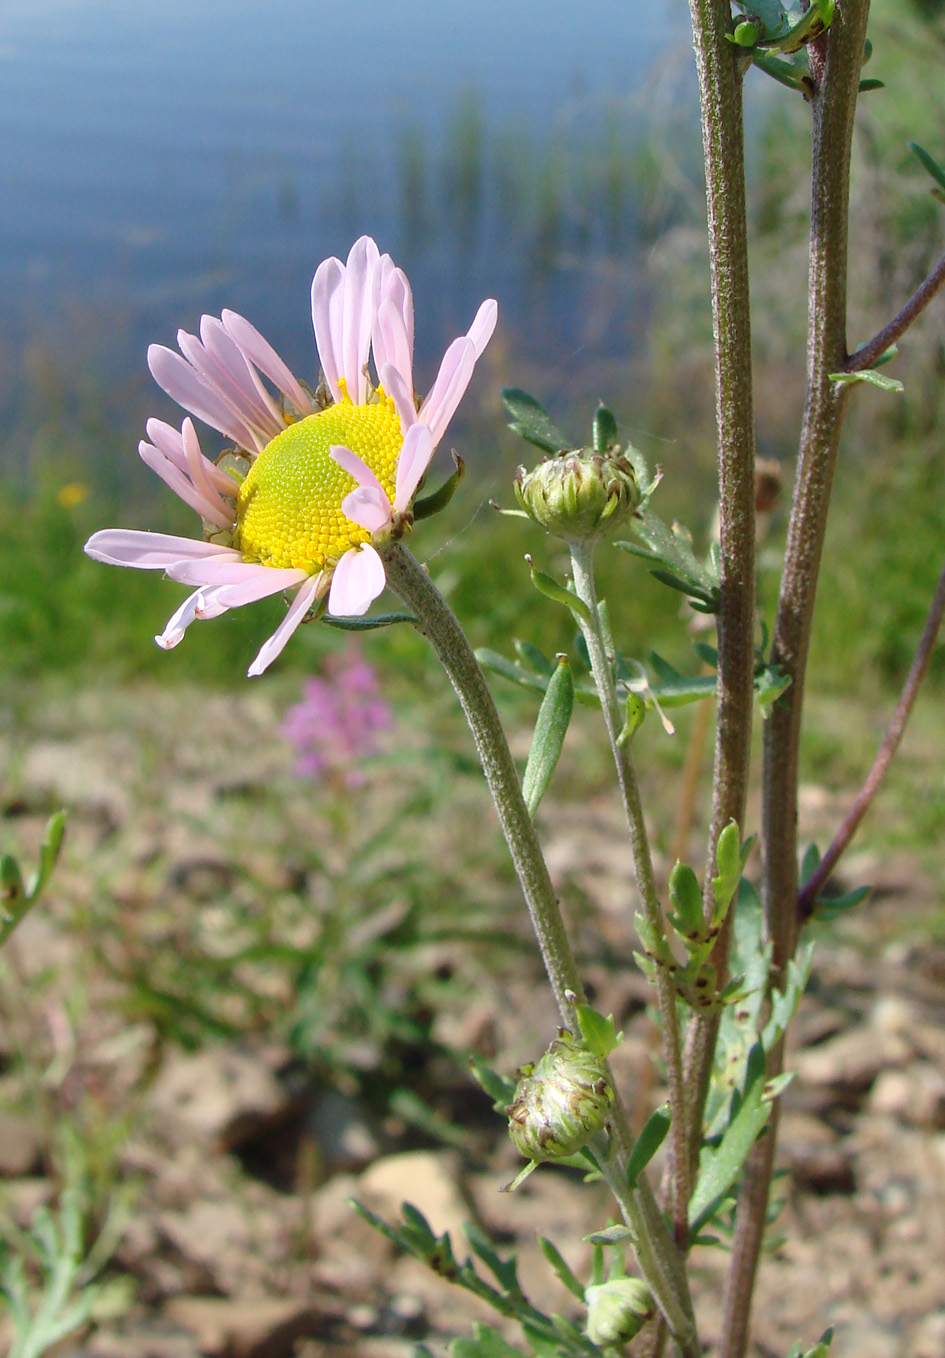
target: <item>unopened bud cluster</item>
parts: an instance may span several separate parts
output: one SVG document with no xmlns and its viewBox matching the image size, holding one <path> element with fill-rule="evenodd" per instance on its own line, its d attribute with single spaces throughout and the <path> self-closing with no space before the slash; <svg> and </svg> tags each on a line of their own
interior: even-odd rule
<svg viewBox="0 0 945 1358">
<path fill-rule="evenodd" d="M 590 1286 L 585 1289 L 585 1301 L 588 1307 L 586 1331 L 589 1339 L 595 1344 L 604 1348 L 627 1343 L 635 1337 L 653 1310 L 653 1302 L 648 1287 L 640 1278 L 613 1278 L 602 1284 Z"/>
<path fill-rule="evenodd" d="M 546 459 L 530 472 L 519 467 L 514 483 L 515 493 L 521 507 L 549 532 L 568 541 L 584 541 L 601 535 L 629 517 L 640 503 L 640 495 L 633 467 L 615 448 L 600 452 L 589 447 L 563 452 Z"/>
<path fill-rule="evenodd" d="M 557 1038 L 533 1067 L 523 1067 L 513 1101 L 507 1108 L 510 1138 L 522 1155 L 534 1161 L 562 1159 L 577 1153 L 603 1128 L 615 1098 L 614 1088 L 604 1062 L 565 1029 L 561 1029 Z"/>
</svg>

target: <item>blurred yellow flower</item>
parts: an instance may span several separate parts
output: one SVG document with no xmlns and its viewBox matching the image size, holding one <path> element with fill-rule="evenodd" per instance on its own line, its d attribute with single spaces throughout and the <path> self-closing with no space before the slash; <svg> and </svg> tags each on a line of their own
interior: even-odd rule
<svg viewBox="0 0 945 1358">
<path fill-rule="evenodd" d="M 63 508 L 70 509 L 80 505 L 88 496 L 88 487 L 84 483 L 76 482 L 70 482 L 60 487 L 57 493 L 57 501 Z"/>
</svg>

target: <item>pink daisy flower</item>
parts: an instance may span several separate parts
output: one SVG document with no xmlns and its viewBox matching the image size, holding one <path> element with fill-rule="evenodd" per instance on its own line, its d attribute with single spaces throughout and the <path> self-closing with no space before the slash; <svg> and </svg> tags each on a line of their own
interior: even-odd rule
<svg viewBox="0 0 945 1358">
<path fill-rule="evenodd" d="M 297 591 L 285 617 L 250 666 L 249 675 L 259 675 L 273 662 L 303 619 L 327 597 L 327 611 L 336 616 L 361 616 L 385 587 L 385 569 L 377 547 L 410 529 L 412 500 L 497 322 L 496 302 L 482 303 L 468 332 L 449 345 L 429 394 L 418 404 L 413 385 L 414 304 L 407 276 L 367 236 L 353 245 L 345 264 L 333 257 L 320 264 L 312 284 L 312 318 L 324 382 L 313 397 L 248 321 L 230 310 L 201 320 L 199 337 L 178 332 L 179 353 L 154 344 L 148 351 L 149 368 L 159 385 L 186 410 L 219 431 L 235 445 L 214 462 L 203 455 L 192 419 L 186 417 L 180 430 L 152 418 L 138 450 L 143 460 L 203 519 L 202 540 L 118 528 L 95 533 L 84 548 L 94 560 L 158 571 L 194 588 L 156 640 L 166 650 L 178 644 L 190 623 L 286 590 Z M 372 354 L 377 382 L 372 384 L 368 364 Z"/>
</svg>

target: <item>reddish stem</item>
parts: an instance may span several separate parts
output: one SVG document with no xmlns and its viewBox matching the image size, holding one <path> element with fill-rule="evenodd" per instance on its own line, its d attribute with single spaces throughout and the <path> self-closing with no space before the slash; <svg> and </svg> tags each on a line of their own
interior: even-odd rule
<svg viewBox="0 0 945 1358">
<path fill-rule="evenodd" d="M 842 371 L 853 373 L 871 368 L 877 361 L 906 331 L 930 303 L 945 283 L 945 254 L 912 295 L 900 311 L 875 337 L 846 360 Z"/>
</svg>

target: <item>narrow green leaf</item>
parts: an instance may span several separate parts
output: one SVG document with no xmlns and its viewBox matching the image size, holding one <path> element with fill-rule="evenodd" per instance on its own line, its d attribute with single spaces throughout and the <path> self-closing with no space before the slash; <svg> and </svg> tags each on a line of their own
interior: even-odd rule
<svg viewBox="0 0 945 1358">
<path fill-rule="evenodd" d="M 535 567 L 531 557 L 526 555 L 525 559 L 529 567 L 532 582 L 541 593 L 555 601 L 568 607 L 575 616 L 585 622 L 590 622 L 590 612 L 586 604 L 564 586 L 555 581 L 553 577 Z"/>
<path fill-rule="evenodd" d="M 10 855 L 4 855 L 0 860 L 0 947 L 4 943 L 28 912 L 33 902 L 31 895 L 27 894 L 17 862 Z"/>
<path fill-rule="evenodd" d="M 595 1055 L 605 1060 L 622 1042 L 623 1034 L 617 1032 L 612 1014 L 605 1017 L 589 1005 L 579 1004 L 576 1009 L 577 1018 L 585 1046 Z"/>
<path fill-rule="evenodd" d="M 547 1238 L 540 1235 L 537 1238 L 541 1250 L 545 1258 L 552 1268 L 559 1280 L 582 1304 L 584 1300 L 584 1288 L 564 1259 L 555 1245 Z"/>
<path fill-rule="evenodd" d="M 879 373 L 874 368 L 852 372 L 837 372 L 829 374 L 830 380 L 838 384 L 867 383 L 887 392 L 898 393 L 904 391 L 903 382 Z"/>
<path fill-rule="evenodd" d="M 671 1121 L 668 1104 L 664 1104 L 657 1108 L 649 1118 L 636 1141 L 628 1158 L 627 1171 L 627 1182 L 632 1189 L 641 1173 L 653 1158 L 668 1133 Z"/>
<path fill-rule="evenodd" d="M 495 1111 L 504 1113 L 508 1105 L 513 1101 L 516 1083 L 502 1076 L 490 1068 L 483 1059 L 473 1054 L 469 1059 L 469 1065 L 474 1078 L 487 1095 L 492 1098 Z"/>
<path fill-rule="evenodd" d="M 594 449 L 597 453 L 603 454 L 618 443 L 618 428 L 616 420 L 610 409 L 601 403 L 598 407 L 594 417 L 592 428 L 592 441 Z"/>
<path fill-rule="evenodd" d="M 874 78 L 865 78 L 860 80 L 858 87 L 858 92 L 862 93 L 874 91 L 885 88 L 885 82 L 880 79 Z"/>
<path fill-rule="evenodd" d="M 35 902 L 46 886 L 58 859 L 64 836 L 66 825 L 66 812 L 60 811 L 52 816 L 47 824 L 43 843 L 40 849 L 40 857 L 38 869 L 30 885 L 29 894 L 31 902 Z"/>
<path fill-rule="evenodd" d="M 669 571 L 661 568 L 651 569 L 650 574 L 660 582 L 692 599 L 698 601 L 703 607 L 702 611 L 717 612 L 720 606 L 720 600 L 717 592 L 710 592 L 690 580 L 683 579 Z"/>
<path fill-rule="evenodd" d="M 605 1246 L 616 1246 L 633 1239 L 633 1232 L 627 1227 L 623 1225 L 614 1225 L 599 1231 L 594 1232 L 584 1238 L 585 1241 L 594 1245 Z"/>
<path fill-rule="evenodd" d="M 718 664 L 718 649 L 706 643 L 705 642 L 694 642 L 693 648 L 698 656 L 706 664 L 712 668 L 717 670 Z"/>
<path fill-rule="evenodd" d="M 454 471 L 444 483 L 434 492 L 416 501 L 413 506 L 413 520 L 419 522 L 441 511 L 449 504 L 465 473 L 465 463 L 453 449 Z"/>
<path fill-rule="evenodd" d="M 945 171 L 924 147 L 915 142 L 909 142 L 909 148 L 920 163 L 941 189 L 945 190 Z"/>
<path fill-rule="evenodd" d="M 660 702 L 667 706 L 680 705 L 701 699 L 716 692 L 717 680 L 714 675 L 685 676 L 681 674 L 657 652 L 651 651 L 649 657 L 650 664 L 656 676 L 657 681 L 653 686 L 653 692 Z"/>
<path fill-rule="evenodd" d="M 482 1229 L 474 1221 L 463 1224 L 463 1230 L 471 1247 L 477 1256 L 493 1274 L 506 1294 L 513 1297 L 521 1297 L 521 1290 L 517 1276 L 517 1264 L 514 1254 L 507 1260 L 503 1260 L 497 1252 L 493 1243 Z"/>
<path fill-rule="evenodd" d="M 799 876 L 801 885 L 805 885 L 818 866 L 821 858 L 820 850 L 816 844 L 812 843 L 806 849 L 801 863 Z"/>
<path fill-rule="evenodd" d="M 569 662 L 565 655 L 559 655 L 554 673 L 549 678 L 544 698 L 540 707 L 522 784 L 522 791 L 529 813 L 533 817 L 550 782 L 559 759 L 574 707 L 574 686 Z"/>
<path fill-rule="evenodd" d="M 617 746 L 623 746 L 630 742 L 645 719 L 647 707 L 644 699 L 632 691 L 628 691 L 626 696 L 625 709 L 625 720 L 617 738 Z"/>
<path fill-rule="evenodd" d="M 760 1041 L 754 1045 L 749 1055 L 745 1089 L 739 1105 L 718 1146 L 704 1146 L 700 1156 L 698 1177 L 689 1208 L 690 1229 L 697 1234 L 711 1218 L 740 1173 L 747 1156 L 770 1117 L 770 1105 L 763 1099 L 765 1082 L 765 1058 Z"/>
<path fill-rule="evenodd" d="M 684 938 L 692 934 L 701 934 L 704 923 L 701 891 L 698 879 L 693 869 L 683 862 L 677 862 L 669 877 L 669 893 L 674 915 L 670 917 L 677 932 Z"/>
<path fill-rule="evenodd" d="M 394 612 L 385 614 L 366 617 L 348 618 L 334 617 L 326 614 L 322 619 L 323 624 L 340 630 L 355 632 L 362 632 L 384 627 L 399 623 L 416 623 L 416 618 L 412 614 L 405 612 Z"/>
<path fill-rule="evenodd" d="M 482 666 L 525 688 L 544 693 L 547 687 L 548 680 L 523 667 L 489 648 L 478 648 L 475 653 L 477 659 Z"/>
<path fill-rule="evenodd" d="M 547 677 L 551 676 L 556 667 L 556 660 L 548 659 L 540 649 L 526 640 L 515 639 L 512 644 L 521 662 L 535 673 Z"/>
<path fill-rule="evenodd" d="M 853 908 L 867 898 L 872 891 L 872 887 L 867 885 L 857 888 L 846 894 L 834 897 L 826 896 L 818 898 L 815 903 L 815 910 L 817 918 L 823 920 L 832 920 L 842 913 Z"/>
<path fill-rule="evenodd" d="M 730 821 L 723 829 L 719 836 L 716 851 L 718 875 L 711 880 L 716 900 L 716 923 L 722 918 L 737 888 L 743 866 L 739 828 L 734 821 Z"/>
<path fill-rule="evenodd" d="M 566 435 L 560 431 L 536 399 L 519 388 L 503 388 L 500 396 L 512 419 L 509 427 L 524 439 L 546 452 L 555 454 L 572 446 Z"/>
<path fill-rule="evenodd" d="M 783 85 L 797 91 L 806 91 L 811 85 L 810 77 L 802 68 L 784 59 L 764 54 L 760 51 L 756 51 L 752 54 L 754 65 L 763 72 Z"/>
</svg>

